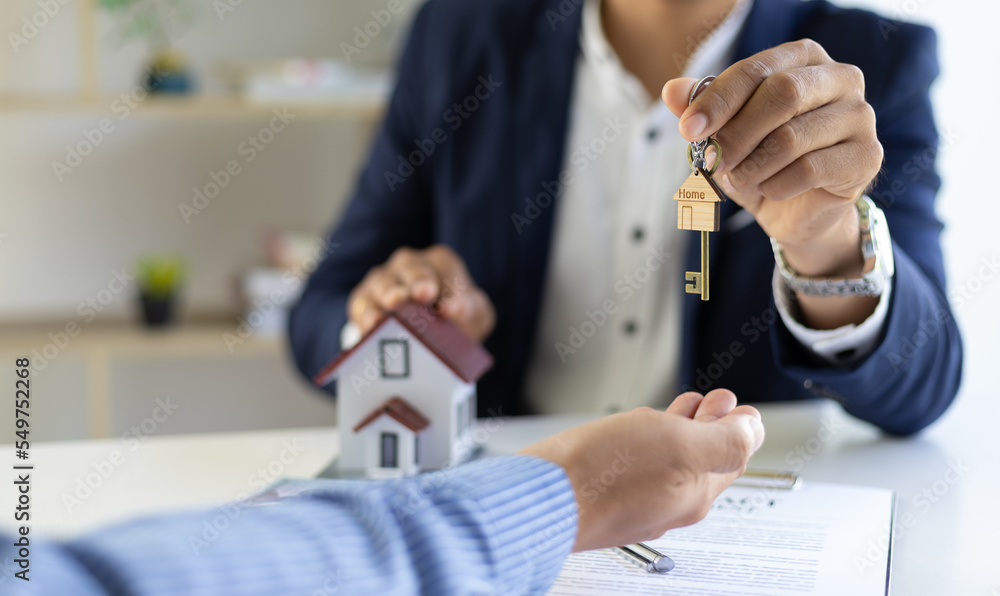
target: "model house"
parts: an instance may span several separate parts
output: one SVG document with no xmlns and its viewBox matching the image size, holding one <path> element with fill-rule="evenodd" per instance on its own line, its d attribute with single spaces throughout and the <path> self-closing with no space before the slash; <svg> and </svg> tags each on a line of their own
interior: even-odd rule
<svg viewBox="0 0 1000 596">
<path fill-rule="evenodd" d="M 475 446 L 472 436 L 476 415 L 476 382 L 492 365 L 492 358 L 478 343 L 470 339 L 451 323 L 437 316 L 431 307 L 406 302 L 387 316 L 350 349 L 345 351 L 316 376 L 315 382 L 324 388 L 334 382 L 337 396 L 341 446 L 340 468 L 345 471 L 364 471 L 370 477 L 388 477 L 414 474 L 422 470 L 438 469 L 465 461 Z"/>
<path fill-rule="evenodd" d="M 714 186 L 708 178 L 699 172 L 693 172 L 675 194 L 674 199 L 678 201 L 678 229 L 686 230 L 707 231 L 711 232 L 720 230 L 720 203 L 725 195 Z"/>
</svg>

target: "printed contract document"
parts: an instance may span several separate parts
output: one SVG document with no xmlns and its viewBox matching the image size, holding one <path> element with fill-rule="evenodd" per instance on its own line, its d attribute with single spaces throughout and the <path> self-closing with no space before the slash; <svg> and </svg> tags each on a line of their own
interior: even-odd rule
<svg viewBox="0 0 1000 596">
<path fill-rule="evenodd" d="M 625 594 L 668 596 L 787 596 L 818 595 L 884 596 L 888 594 L 894 496 L 891 490 L 843 485 L 805 482 L 795 490 L 734 486 L 721 493 L 706 518 L 693 526 L 669 531 L 664 537 L 646 543 L 673 560 L 677 566 L 667 574 L 649 573 L 609 549 L 573 554 L 568 559 L 549 594 L 558 596 Z"/>
</svg>

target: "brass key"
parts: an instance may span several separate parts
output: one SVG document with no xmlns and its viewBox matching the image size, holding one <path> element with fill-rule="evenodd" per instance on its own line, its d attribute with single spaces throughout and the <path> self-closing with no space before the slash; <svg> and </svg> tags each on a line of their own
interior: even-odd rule
<svg viewBox="0 0 1000 596">
<path fill-rule="evenodd" d="M 692 169 L 692 173 L 673 197 L 678 201 L 678 229 L 701 231 L 701 270 L 697 272 L 685 271 L 685 280 L 689 282 L 684 288 L 687 293 L 700 294 L 703 301 L 709 300 L 709 233 L 720 231 L 720 203 L 727 198 L 711 177 L 721 160 L 721 147 L 715 139 L 708 138 L 699 142 L 691 143 L 687 150 L 688 162 Z M 709 76 L 702 79 L 694 86 L 689 101 L 689 105 L 697 96 L 715 77 Z M 710 147 L 714 149 L 715 156 L 711 170 L 707 170 L 705 151 Z"/>
<path fill-rule="evenodd" d="M 699 166 L 678 190 L 674 197 L 678 202 L 678 229 L 701 231 L 701 270 L 697 272 L 685 271 L 685 280 L 691 282 L 684 287 L 687 293 L 701 294 L 701 300 L 709 300 L 709 233 L 719 231 L 720 227 L 720 205 L 725 196 L 712 179 L 710 173 Z"/>
</svg>

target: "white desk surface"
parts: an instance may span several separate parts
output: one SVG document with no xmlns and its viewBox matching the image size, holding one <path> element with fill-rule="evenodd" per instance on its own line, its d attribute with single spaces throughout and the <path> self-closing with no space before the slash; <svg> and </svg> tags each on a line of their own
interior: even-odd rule
<svg viewBox="0 0 1000 596">
<path fill-rule="evenodd" d="M 897 491 L 897 523 L 908 513 L 908 528 L 899 523 L 893 554 L 893 593 L 901 595 L 937 595 L 1000 596 L 1000 567 L 995 560 L 998 554 L 1000 480 L 993 411 L 978 416 L 959 405 L 943 420 L 916 439 L 901 440 L 885 438 L 869 426 L 845 415 L 835 404 L 821 401 L 791 404 L 774 404 L 761 407 L 769 438 L 750 463 L 755 468 L 799 470 L 806 479 L 886 487 Z M 135 450 L 117 440 L 35 444 L 29 462 L 35 465 L 32 489 L 33 530 L 48 536 L 70 537 L 107 523 L 152 512 L 217 505 L 260 488 L 267 468 L 283 476 L 314 477 L 336 454 L 336 429 L 322 428 L 149 438 Z M 510 453 L 540 437 L 583 421 L 589 417 L 544 417 L 527 419 L 507 419 L 487 437 L 489 453 Z M 125 459 L 89 498 L 70 511 L 62 499 L 116 449 Z M 12 483 L 5 479 L 0 487 L 1 503 L 13 503 Z M 12 445 L 0 445 L 0 461 L 14 462 Z M 0 518 L 0 530 L 11 530 L 15 524 L 7 511 Z M 950 465 L 963 470 L 961 476 L 948 472 Z M 2 477 L 11 476 L 9 464 Z"/>
</svg>

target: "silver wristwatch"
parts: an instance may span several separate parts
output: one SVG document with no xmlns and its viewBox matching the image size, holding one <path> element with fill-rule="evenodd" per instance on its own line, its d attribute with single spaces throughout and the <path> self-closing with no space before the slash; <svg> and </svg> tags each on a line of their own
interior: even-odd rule
<svg viewBox="0 0 1000 596">
<path fill-rule="evenodd" d="M 864 260 L 864 273 L 860 279 L 833 279 L 801 277 L 788 266 L 779 243 L 772 238 L 771 244 L 777 268 L 785 284 L 790 290 L 808 295 L 823 296 L 848 296 L 859 295 L 876 296 L 881 295 L 891 280 L 894 273 L 894 263 L 891 242 L 885 216 L 881 209 L 867 196 L 862 196 L 856 203 L 859 218 L 862 252 Z"/>
</svg>

